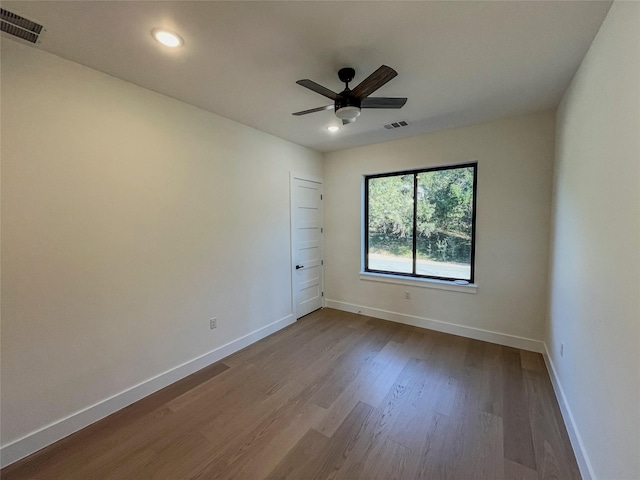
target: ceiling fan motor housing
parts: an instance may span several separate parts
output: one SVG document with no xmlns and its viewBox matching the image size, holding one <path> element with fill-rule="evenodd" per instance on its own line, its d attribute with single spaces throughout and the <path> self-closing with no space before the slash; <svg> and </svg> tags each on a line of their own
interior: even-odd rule
<svg viewBox="0 0 640 480">
<path fill-rule="evenodd" d="M 334 111 L 337 117 L 343 119 L 355 119 L 360 115 L 361 109 L 361 101 L 360 99 L 349 95 L 348 89 L 343 92 L 340 95 L 335 101 Z"/>
</svg>

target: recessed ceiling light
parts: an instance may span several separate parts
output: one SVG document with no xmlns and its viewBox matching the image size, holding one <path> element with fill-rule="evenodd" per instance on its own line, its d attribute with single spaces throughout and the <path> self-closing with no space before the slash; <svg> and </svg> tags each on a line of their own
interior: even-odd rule
<svg viewBox="0 0 640 480">
<path fill-rule="evenodd" d="M 182 45 L 183 41 L 181 37 L 175 33 L 162 29 L 154 29 L 151 33 L 154 38 L 159 42 L 165 46 L 174 48 Z"/>
<path fill-rule="evenodd" d="M 339 126 L 332 125 L 327 128 L 328 131 L 333 133 L 337 132 L 340 128 Z"/>
</svg>

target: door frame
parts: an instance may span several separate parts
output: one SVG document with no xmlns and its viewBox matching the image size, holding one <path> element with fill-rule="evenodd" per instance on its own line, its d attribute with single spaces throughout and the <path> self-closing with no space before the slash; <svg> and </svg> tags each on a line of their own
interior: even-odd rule
<svg viewBox="0 0 640 480">
<path fill-rule="evenodd" d="M 294 228 L 293 189 L 294 179 L 308 181 L 320 184 L 323 197 L 324 195 L 323 186 L 324 188 L 323 178 L 311 174 L 289 171 L 289 203 L 290 225 L 290 269 L 291 295 L 291 313 L 294 317 L 295 322 L 299 318 L 297 314 L 297 295 L 294 282 L 295 276 L 294 241 Z M 322 273 L 321 278 L 321 291 L 324 292 L 324 235 L 323 231 L 324 225 L 324 204 L 321 202 L 321 228 L 322 233 L 320 239 L 320 245 L 322 256 L 322 261 L 320 267 Z M 325 308 L 325 299 L 322 295 L 321 308 Z"/>
</svg>

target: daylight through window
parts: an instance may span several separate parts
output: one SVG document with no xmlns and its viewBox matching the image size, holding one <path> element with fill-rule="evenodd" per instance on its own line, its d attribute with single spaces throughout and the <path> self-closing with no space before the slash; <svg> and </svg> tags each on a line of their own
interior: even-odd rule
<svg viewBox="0 0 640 480">
<path fill-rule="evenodd" d="M 477 163 L 365 176 L 365 271 L 370 272 L 468 282 L 474 282 L 476 179 Z"/>
</svg>

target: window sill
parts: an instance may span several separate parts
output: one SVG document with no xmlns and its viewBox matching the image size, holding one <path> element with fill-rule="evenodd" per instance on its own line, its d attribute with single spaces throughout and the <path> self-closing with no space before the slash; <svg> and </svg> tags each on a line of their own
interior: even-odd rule
<svg viewBox="0 0 640 480">
<path fill-rule="evenodd" d="M 421 278 L 415 278 L 392 275 L 367 272 L 360 272 L 360 280 L 371 281 L 426 288 L 454 291 L 465 293 L 475 294 L 477 289 L 477 284 L 467 284 L 465 285 L 457 284 L 451 281 Z"/>
</svg>

